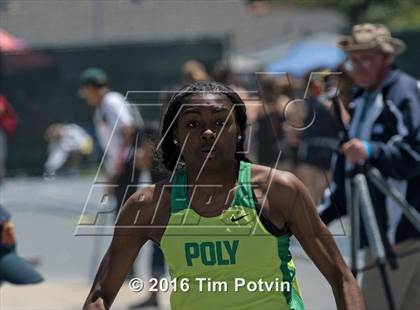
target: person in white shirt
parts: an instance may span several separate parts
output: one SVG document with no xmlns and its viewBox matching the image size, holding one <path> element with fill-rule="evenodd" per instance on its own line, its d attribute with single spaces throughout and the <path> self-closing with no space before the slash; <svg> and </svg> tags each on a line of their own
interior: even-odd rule
<svg viewBox="0 0 420 310">
<path fill-rule="evenodd" d="M 81 155 L 86 156 L 92 153 L 93 145 L 91 136 L 81 127 L 75 124 L 66 124 L 54 123 L 48 127 L 45 133 L 45 138 L 48 143 L 48 157 L 44 165 L 44 175 L 53 175 L 67 163 L 68 163 L 71 157 Z"/>
<path fill-rule="evenodd" d="M 88 68 L 82 74 L 80 79 L 81 85 L 79 92 L 88 105 L 95 108 L 94 116 L 93 120 L 97 137 L 104 152 L 104 166 L 108 182 L 114 185 L 119 185 L 113 191 L 117 201 L 117 210 L 131 194 L 135 192 L 136 186 L 131 186 L 136 184 L 141 172 L 134 166 L 134 156 L 136 145 L 140 145 L 139 136 L 143 121 L 137 108 L 129 104 L 123 95 L 110 89 L 106 73 L 102 69 L 96 68 Z"/>
</svg>

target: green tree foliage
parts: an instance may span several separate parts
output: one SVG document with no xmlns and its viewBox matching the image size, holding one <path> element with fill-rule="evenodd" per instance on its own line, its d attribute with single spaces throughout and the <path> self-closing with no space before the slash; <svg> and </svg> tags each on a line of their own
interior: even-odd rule
<svg viewBox="0 0 420 310">
<path fill-rule="evenodd" d="M 385 24 L 391 28 L 397 30 L 416 29 L 420 29 L 420 0 L 269 0 L 264 2 L 276 5 L 287 4 L 293 4 L 297 6 L 316 7 L 323 7 L 336 10 L 346 16 L 350 25 L 366 22 L 375 23 L 381 23 Z M 247 2 L 257 2 L 261 0 L 251 0 Z"/>
</svg>

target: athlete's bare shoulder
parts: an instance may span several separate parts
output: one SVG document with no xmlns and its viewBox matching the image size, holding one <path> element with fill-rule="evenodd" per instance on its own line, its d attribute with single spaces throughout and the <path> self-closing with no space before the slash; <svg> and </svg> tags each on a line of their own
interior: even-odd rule
<svg viewBox="0 0 420 310">
<path fill-rule="evenodd" d="M 279 190 L 284 196 L 296 195 L 302 185 L 296 176 L 289 172 L 276 169 L 267 166 L 252 164 L 251 168 L 252 170 L 252 182 L 259 186 L 267 193 L 274 191 L 278 192 Z"/>
<path fill-rule="evenodd" d="M 165 180 L 154 184 L 143 187 L 134 193 L 127 201 L 122 208 L 117 220 L 117 224 L 128 225 L 152 225 L 155 218 L 160 217 L 165 214 L 165 211 L 169 211 L 170 197 L 170 193 L 167 180 Z"/>
<path fill-rule="evenodd" d="M 297 203 L 301 202 L 301 196 L 306 194 L 307 190 L 301 181 L 296 176 L 289 172 L 280 170 L 265 166 L 252 164 L 252 181 L 255 186 L 259 188 L 263 197 L 263 201 L 267 200 L 266 207 L 266 212 L 268 216 L 277 218 L 280 216 L 286 221 L 288 221 L 289 214 L 293 213 Z"/>
<path fill-rule="evenodd" d="M 262 189 L 262 193 L 266 196 L 268 202 L 267 206 L 266 214 L 272 219 L 275 224 L 281 224 L 281 220 L 277 222 L 277 219 L 281 218 L 290 224 L 296 223 L 298 218 L 310 208 L 314 209 L 314 205 L 306 188 L 302 182 L 297 177 L 291 173 L 264 166 L 256 165 L 252 165 L 253 183 L 257 182 L 258 186 Z"/>
</svg>

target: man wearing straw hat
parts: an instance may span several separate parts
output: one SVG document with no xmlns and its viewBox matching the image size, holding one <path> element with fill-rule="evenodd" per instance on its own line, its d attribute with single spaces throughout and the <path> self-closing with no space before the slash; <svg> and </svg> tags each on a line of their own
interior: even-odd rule
<svg viewBox="0 0 420 310">
<path fill-rule="evenodd" d="M 349 59 L 345 66 L 352 80 L 360 89 L 350 105 L 351 119 L 348 130 L 350 140 L 343 145 L 333 161 L 334 165 L 334 180 L 324 198 L 324 203 L 320 210 L 322 219 L 327 223 L 346 213 L 346 200 L 344 182 L 345 172 L 351 170 L 355 164 L 367 163 L 378 169 L 387 180 L 390 186 L 399 190 L 410 204 L 420 211 L 420 84 L 417 80 L 398 69 L 393 64 L 394 58 L 405 50 L 405 44 L 400 40 L 391 36 L 390 32 L 385 26 L 377 24 L 361 24 L 353 27 L 351 36 L 346 36 L 339 39 L 337 45 L 347 53 Z M 388 239 L 398 258 L 399 268 L 394 271 L 388 270 L 391 286 L 397 309 L 420 309 L 420 234 L 402 213 L 401 209 L 390 198 L 386 197 L 368 182 L 371 197 L 379 225 L 383 227 Z M 387 309 L 387 304 L 378 269 L 374 268 L 363 273 L 362 280 L 362 288 L 366 303 L 367 309 Z M 372 263 L 370 251 L 366 252 L 365 264 Z M 362 230 L 362 246 L 367 247 L 365 234 Z M 401 254 L 417 248 L 414 254 L 403 256 Z"/>
</svg>

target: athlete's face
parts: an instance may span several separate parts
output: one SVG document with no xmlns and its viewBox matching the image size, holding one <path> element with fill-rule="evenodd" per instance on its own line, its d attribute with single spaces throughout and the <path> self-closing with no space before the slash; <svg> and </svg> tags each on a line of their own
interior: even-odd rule
<svg viewBox="0 0 420 310">
<path fill-rule="evenodd" d="M 194 95 L 187 99 L 181 111 L 177 124 L 175 132 L 175 139 L 179 141 L 178 147 L 183 148 L 182 155 L 187 166 L 201 167 L 204 165 L 205 170 L 221 168 L 233 162 L 239 133 L 239 129 L 236 122 L 234 110 L 232 102 L 225 95 L 202 94 L 204 95 Z"/>
</svg>

